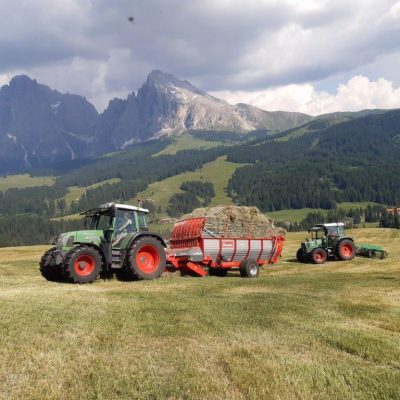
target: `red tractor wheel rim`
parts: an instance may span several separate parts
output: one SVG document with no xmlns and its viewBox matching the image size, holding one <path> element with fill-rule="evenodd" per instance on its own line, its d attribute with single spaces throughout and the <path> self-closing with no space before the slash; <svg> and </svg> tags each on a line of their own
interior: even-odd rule
<svg viewBox="0 0 400 400">
<path fill-rule="evenodd" d="M 91 274 L 94 271 L 95 267 L 95 260 L 89 255 L 81 255 L 76 259 L 74 264 L 75 272 L 80 276 L 87 276 Z"/>
<path fill-rule="evenodd" d="M 320 261 L 322 261 L 324 258 L 324 256 L 322 252 L 318 251 L 315 254 L 315 260 Z"/>
<path fill-rule="evenodd" d="M 353 250 L 352 246 L 348 244 L 344 244 L 341 248 L 341 252 L 342 256 L 348 257 L 352 255 Z"/>
<path fill-rule="evenodd" d="M 157 270 L 160 262 L 160 255 L 156 247 L 149 245 L 145 245 L 139 249 L 136 255 L 136 263 L 138 268 L 143 272 L 147 273 L 151 273 Z"/>
</svg>

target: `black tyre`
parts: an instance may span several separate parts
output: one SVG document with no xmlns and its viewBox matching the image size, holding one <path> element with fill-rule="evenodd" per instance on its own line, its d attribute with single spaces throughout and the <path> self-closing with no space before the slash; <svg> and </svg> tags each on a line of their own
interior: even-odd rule
<svg viewBox="0 0 400 400">
<path fill-rule="evenodd" d="M 133 280 L 146 280 L 159 278 L 164 271 L 166 264 L 166 254 L 163 245 L 154 237 L 147 236 L 141 238 L 134 242 L 129 252 L 124 269 L 126 279 Z"/>
<path fill-rule="evenodd" d="M 260 268 L 256 261 L 247 259 L 249 260 L 245 260 L 240 264 L 239 271 L 240 269 L 240 274 L 242 277 L 253 278 L 257 278 L 259 275 Z"/>
<path fill-rule="evenodd" d="M 302 248 L 300 248 L 297 250 L 296 257 L 297 261 L 303 263 L 307 262 L 306 261 L 306 257 L 305 256 Z"/>
<path fill-rule="evenodd" d="M 218 268 L 214 268 L 210 267 L 208 271 L 209 275 L 211 276 L 226 277 L 228 272 L 228 270 L 226 269 Z"/>
<path fill-rule="evenodd" d="M 322 264 L 326 262 L 327 258 L 327 252 L 322 248 L 315 248 L 311 254 L 311 259 L 314 264 Z"/>
<path fill-rule="evenodd" d="M 86 246 L 82 246 L 71 249 L 66 255 L 63 267 L 63 272 L 67 281 L 74 283 L 88 283 L 92 282 L 98 278 L 103 267 L 103 261 L 99 251 L 92 247 Z"/>
<path fill-rule="evenodd" d="M 52 257 L 51 253 L 55 250 L 55 248 L 51 248 L 43 254 L 39 263 L 39 269 L 42 275 L 46 280 L 54 282 L 62 282 L 64 279 L 62 272 L 62 269 L 60 265 L 52 265 L 51 262 Z"/>
<path fill-rule="evenodd" d="M 356 247 L 353 241 L 349 239 L 345 239 L 340 242 L 337 249 L 337 255 L 340 260 L 352 260 L 354 257 L 356 253 Z"/>
</svg>

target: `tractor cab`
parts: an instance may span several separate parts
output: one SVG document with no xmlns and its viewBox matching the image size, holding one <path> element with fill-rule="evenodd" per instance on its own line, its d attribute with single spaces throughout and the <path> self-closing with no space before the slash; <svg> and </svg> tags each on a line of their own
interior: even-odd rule
<svg viewBox="0 0 400 400">
<path fill-rule="evenodd" d="M 98 206 L 97 208 L 85 211 L 79 214 L 85 216 L 85 226 L 92 230 L 97 230 L 95 231 L 104 230 L 102 231 L 111 230 L 115 233 L 119 231 L 123 230 L 129 233 L 148 230 L 148 210 L 143 208 L 128 205 L 110 203 Z"/>
</svg>

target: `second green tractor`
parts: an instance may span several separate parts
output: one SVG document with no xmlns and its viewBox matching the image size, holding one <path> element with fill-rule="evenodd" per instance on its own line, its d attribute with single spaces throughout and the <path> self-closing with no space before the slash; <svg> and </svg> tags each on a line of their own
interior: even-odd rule
<svg viewBox="0 0 400 400">
<path fill-rule="evenodd" d="M 309 230 L 311 238 L 307 238 L 305 242 L 302 242 L 300 247 L 297 252 L 296 257 L 299 262 L 312 262 L 315 264 L 323 264 L 329 259 L 349 260 L 353 259 L 356 254 L 356 246 L 352 238 L 345 235 L 344 223 L 328 223 L 324 224 L 319 224 Z"/>
</svg>

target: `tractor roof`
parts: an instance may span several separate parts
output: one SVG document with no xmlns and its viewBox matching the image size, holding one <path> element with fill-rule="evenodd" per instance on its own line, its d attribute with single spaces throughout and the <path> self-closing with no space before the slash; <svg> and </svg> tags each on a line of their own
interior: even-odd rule
<svg viewBox="0 0 400 400">
<path fill-rule="evenodd" d="M 343 222 L 340 222 L 336 223 L 327 223 L 316 225 L 319 226 L 325 226 L 327 227 L 332 226 L 336 227 L 337 226 L 344 226 L 344 223 Z"/>
<path fill-rule="evenodd" d="M 80 213 L 80 215 L 86 215 L 86 216 L 98 214 L 106 213 L 112 209 L 113 208 L 120 210 L 133 211 L 140 211 L 145 213 L 149 213 L 149 210 L 144 208 L 129 205 L 123 204 L 110 203 L 106 203 L 92 209 L 90 209 Z"/>
</svg>

